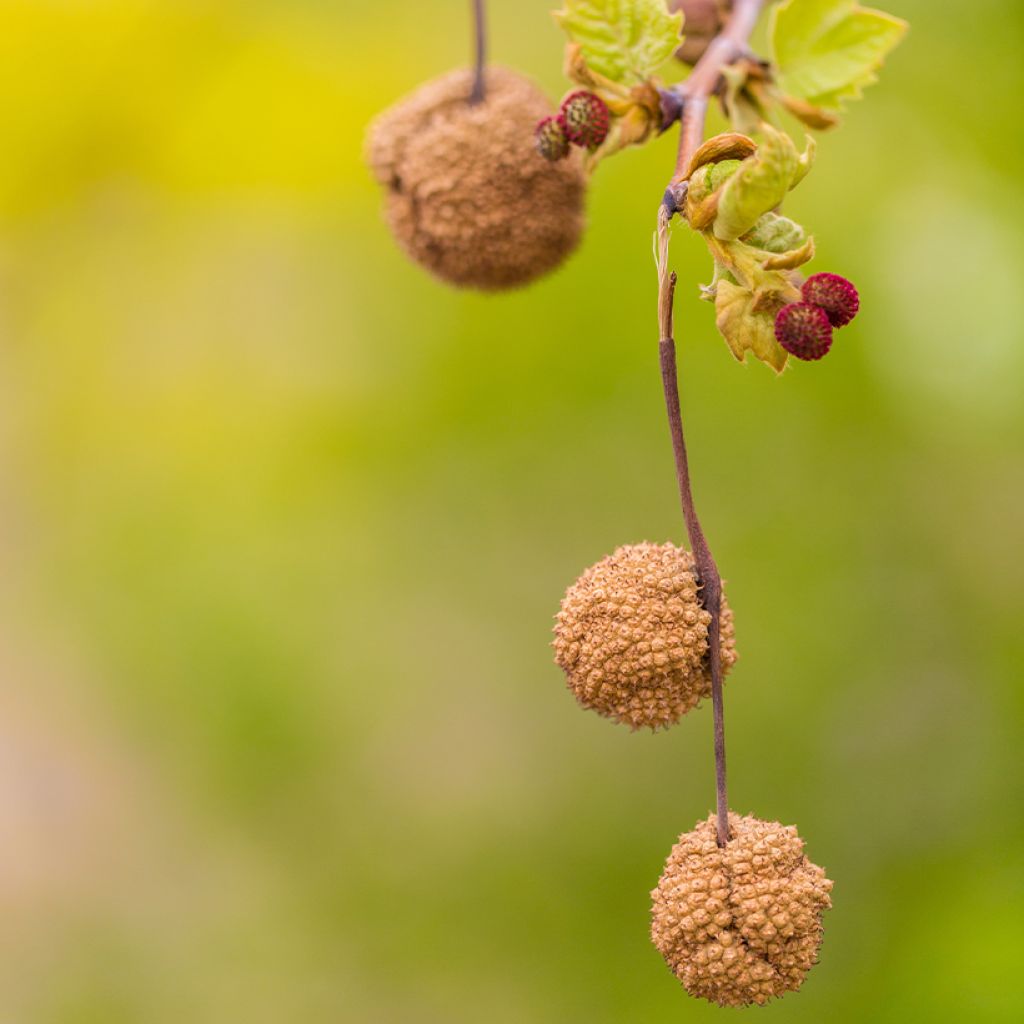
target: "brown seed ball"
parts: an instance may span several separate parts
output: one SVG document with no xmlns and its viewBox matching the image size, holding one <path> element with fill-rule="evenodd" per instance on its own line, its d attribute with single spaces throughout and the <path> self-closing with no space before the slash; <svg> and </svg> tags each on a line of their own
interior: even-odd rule
<svg viewBox="0 0 1024 1024">
<path fill-rule="evenodd" d="M 798 989 L 817 958 L 822 938 L 821 914 L 831 906 L 830 894 L 833 884 L 822 869 L 807 859 L 795 827 L 729 813 L 730 839 L 724 849 L 717 846 L 714 814 L 680 837 L 669 856 L 657 887 L 652 892 L 652 941 L 689 993 L 726 1007 L 760 1003 Z"/>
<path fill-rule="evenodd" d="M 622 547 L 587 570 L 566 592 L 556 620 L 554 645 L 556 662 L 566 674 L 567 682 L 581 704 L 635 729 L 646 725 L 653 730 L 673 724 L 711 692 L 707 634 L 711 614 L 701 607 L 692 553 L 674 545 L 642 543 Z M 720 645 L 723 676 L 736 661 L 733 614 L 723 595 L 720 625 Z"/>
<path fill-rule="evenodd" d="M 534 137 L 536 122 L 553 112 L 544 94 L 528 79 L 510 70 L 492 66 L 486 73 L 486 100 L 474 106 L 468 103 L 473 77 L 468 70 L 456 70 L 427 83 L 380 115 L 369 129 L 366 158 L 376 178 L 386 189 L 386 217 L 395 237 L 406 252 L 428 270 L 451 284 L 485 290 L 507 289 L 525 284 L 556 268 L 577 246 L 584 224 L 585 175 L 578 152 L 554 165 L 537 154 Z"/>
</svg>

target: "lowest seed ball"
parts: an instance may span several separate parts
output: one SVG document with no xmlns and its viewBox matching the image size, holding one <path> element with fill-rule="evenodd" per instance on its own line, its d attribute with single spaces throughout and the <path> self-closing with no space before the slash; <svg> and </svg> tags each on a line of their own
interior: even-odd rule
<svg viewBox="0 0 1024 1024">
<path fill-rule="evenodd" d="M 508 69 L 493 67 L 486 72 L 485 100 L 471 105 L 472 75 L 468 70 L 454 71 L 425 84 L 379 116 L 368 131 L 367 160 L 376 178 L 386 190 L 386 217 L 396 239 L 410 257 L 447 283 L 484 290 L 503 290 L 523 285 L 555 269 L 576 247 L 584 226 L 585 175 L 578 152 L 553 164 L 536 151 L 534 132 L 538 121 L 553 112 L 547 98 L 530 80 Z"/>
<path fill-rule="evenodd" d="M 556 661 L 580 704 L 634 729 L 646 726 L 653 730 L 672 725 L 712 692 L 707 654 L 710 613 L 701 606 L 693 554 L 674 545 L 644 543 L 624 546 L 591 567 L 567 590 L 556 620 L 554 645 Z M 732 612 L 722 595 L 720 624 L 720 648 L 723 676 L 737 659 Z"/>
<path fill-rule="evenodd" d="M 760 1004 L 799 988 L 817 959 L 822 937 L 821 915 L 831 906 L 830 894 L 833 884 L 822 869 L 805 858 L 803 844 L 794 827 L 729 813 L 730 840 L 723 849 L 717 846 L 714 814 L 681 837 L 671 851 L 653 896 L 651 940 L 689 993 L 722 1006 Z"/>
</svg>

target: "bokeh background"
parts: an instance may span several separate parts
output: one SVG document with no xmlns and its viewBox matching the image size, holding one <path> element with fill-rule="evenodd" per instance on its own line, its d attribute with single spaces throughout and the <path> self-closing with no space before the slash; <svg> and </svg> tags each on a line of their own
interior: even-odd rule
<svg viewBox="0 0 1024 1024">
<path fill-rule="evenodd" d="M 1 0 L 0 34 L 0 1022 L 15 1024 L 354 1022 L 413 1024 L 711 1021 L 725 1012 L 688 998 L 647 941 L 649 894 L 675 836 L 708 813 L 714 797 L 709 708 L 662 735 L 633 734 L 576 708 L 547 649 L 560 593 L 583 568 L 623 542 L 683 538 L 658 381 L 651 229 L 675 145 L 669 137 L 614 158 L 594 178 L 586 242 L 560 273 L 525 292 L 491 298 L 449 291 L 406 262 L 386 233 L 360 147 L 370 117 L 423 79 L 467 60 L 467 4 L 294 0 Z M 790 206 L 818 237 L 818 268 L 843 272 L 860 286 L 864 310 L 824 362 L 773 375 L 732 361 L 695 289 L 710 271 L 698 240 L 675 233 L 683 392 L 698 501 L 736 613 L 741 659 L 726 691 L 732 806 L 797 826 L 837 884 L 821 962 L 800 994 L 749 1014 L 763 1021 L 1021 1021 L 1022 787 L 1024 332 L 1021 327 L 1024 7 L 1012 0 L 888 0 L 914 29 L 840 131 L 822 138 L 817 168 Z M 492 4 L 493 53 L 561 94 L 561 38 L 542 0 Z"/>
</svg>

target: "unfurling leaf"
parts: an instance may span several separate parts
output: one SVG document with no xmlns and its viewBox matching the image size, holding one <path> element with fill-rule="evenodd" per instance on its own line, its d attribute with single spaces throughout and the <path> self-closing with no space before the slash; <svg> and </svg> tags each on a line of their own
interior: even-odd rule
<svg viewBox="0 0 1024 1024">
<path fill-rule="evenodd" d="M 815 254 L 814 236 L 810 236 L 798 247 L 781 253 L 770 256 L 763 261 L 763 267 L 767 270 L 792 270 L 812 260 Z"/>
<path fill-rule="evenodd" d="M 769 211 L 761 217 L 750 231 L 742 237 L 742 241 L 751 247 L 775 254 L 781 254 L 798 248 L 805 243 L 807 236 L 802 226 L 788 218 Z"/>
<path fill-rule="evenodd" d="M 672 54 L 680 42 L 681 13 L 669 14 L 663 0 L 564 0 L 564 9 L 554 12 L 554 17 L 572 40 L 580 45 L 585 63 L 596 73 L 618 83 L 637 85 L 649 79 Z"/>
<path fill-rule="evenodd" d="M 807 236 L 797 248 L 776 254 L 743 241 L 722 241 L 706 230 L 704 236 L 715 261 L 715 281 L 705 294 L 714 296 L 716 307 L 716 323 L 734 356 L 742 361 L 748 351 L 780 373 L 788 357 L 774 337 L 774 317 L 785 304 L 800 300 L 799 283 L 801 278 L 790 269 L 813 256 L 813 239 Z M 795 242 L 797 236 L 803 237 L 802 228 L 779 216 L 783 224 L 758 224 L 768 236 L 777 229 L 779 238 L 771 239 L 753 232 L 757 241 L 784 245 L 783 238 Z"/>
<path fill-rule="evenodd" d="M 863 7 L 853 0 L 784 0 L 774 10 L 771 27 L 771 43 L 780 92 L 811 104 L 803 109 L 804 115 L 814 116 L 811 108 L 817 107 L 825 111 L 838 111 L 843 100 L 859 98 L 863 88 L 876 80 L 875 73 L 888 53 L 897 45 L 908 27 L 903 20 L 879 11 Z"/>
<path fill-rule="evenodd" d="M 763 139 L 753 155 L 744 160 L 722 188 L 713 230 L 717 238 L 725 240 L 736 239 L 750 230 L 762 215 L 780 204 L 792 185 L 800 165 L 800 159 L 790 137 L 765 125 L 763 129 Z"/>
<path fill-rule="evenodd" d="M 789 354 L 777 343 L 774 332 L 774 320 L 780 304 L 764 303 L 759 296 L 745 288 L 723 279 L 716 284 L 716 325 L 736 359 L 743 362 L 748 351 L 770 366 L 778 373 L 785 367 Z"/>
</svg>

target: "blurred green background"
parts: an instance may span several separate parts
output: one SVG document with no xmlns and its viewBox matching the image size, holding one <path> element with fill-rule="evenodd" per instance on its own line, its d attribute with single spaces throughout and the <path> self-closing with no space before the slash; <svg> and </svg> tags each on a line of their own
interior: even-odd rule
<svg viewBox="0 0 1024 1024">
<path fill-rule="evenodd" d="M 566 584 L 621 542 L 683 538 L 657 373 L 652 221 L 675 151 L 672 137 L 609 160 L 592 182 L 586 242 L 560 273 L 525 292 L 490 298 L 447 291 L 405 260 L 387 234 L 360 150 L 369 118 L 422 80 L 467 60 L 467 4 L 304 0 L 0 0 L 0 1022 L 40 1023 L 351 1021 L 396 1024 L 712 1021 L 726 1012 L 688 998 L 647 940 L 649 894 L 674 838 L 708 813 L 714 797 L 709 708 L 662 735 L 632 734 L 576 707 L 549 655 L 550 623 Z M 1009 0 L 889 0 L 913 30 L 840 131 L 821 138 L 818 166 L 789 207 L 818 237 L 817 270 L 837 270 L 859 284 L 864 311 L 825 361 L 774 375 L 732 361 L 695 289 L 710 273 L 700 241 L 675 232 L 681 372 L 697 499 L 735 610 L 741 659 L 726 691 L 733 807 L 796 825 L 837 884 L 822 955 L 802 992 L 749 1015 L 765 1021 L 1019 1021 L 1024 815 L 1020 776 L 1024 529 L 1024 332 L 1021 328 L 1024 6 Z M 494 58 L 526 70 L 559 96 L 562 38 L 541 0 L 491 4 Z"/>
</svg>

